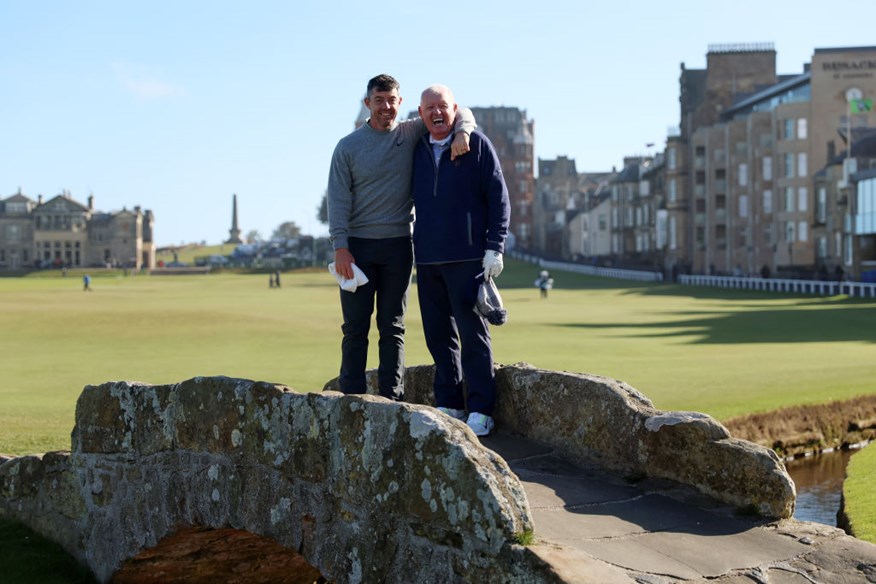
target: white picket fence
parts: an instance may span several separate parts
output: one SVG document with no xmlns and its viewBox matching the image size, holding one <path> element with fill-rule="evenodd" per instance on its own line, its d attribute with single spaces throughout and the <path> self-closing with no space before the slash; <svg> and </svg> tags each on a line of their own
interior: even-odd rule
<svg viewBox="0 0 876 584">
<path fill-rule="evenodd" d="M 769 279 L 746 277 L 691 275 L 679 275 L 678 283 L 685 285 L 726 288 L 773 292 L 828 296 L 841 295 L 864 298 L 876 298 L 876 284 L 846 281 L 841 282 L 829 281 L 785 279 Z M 664 282 L 664 277 L 661 272 L 621 269 L 545 260 L 533 255 L 510 252 L 511 257 L 532 263 L 549 270 L 557 270 L 601 277 L 648 282 Z"/>
<path fill-rule="evenodd" d="M 846 281 L 841 282 L 830 281 L 784 279 L 772 279 L 724 276 L 680 275 L 679 282 L 686 285 L 703 286 L 775 292 L 830 296 L 839 295 L 866 298 L 876 298 L 876 284 Z"/>
</svg>

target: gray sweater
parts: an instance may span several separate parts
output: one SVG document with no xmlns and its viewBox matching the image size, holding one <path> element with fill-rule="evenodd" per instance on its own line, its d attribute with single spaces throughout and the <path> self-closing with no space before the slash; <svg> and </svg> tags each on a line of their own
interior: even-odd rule
<svg viewBox="0 0 876 584">
<path fill-rule="evenodd" d="M 329 227 L 334 249 L 348 248 L 348 237 L 375 239 L 407 236 L 411 235 L 412 209 L 411 184 L 413 153 L 419 139 L 425 132 L 425 124 L 418 118 L 399 122 L 389 131 L 377 131 L 367 123 L 340 140 L 334 151 L 330 169 L 327 195 Z M 462 129 L 470 133 L 475 127 L 473 116 L 468 108 L 459 108 L 456 129 Z"/>
</svg>

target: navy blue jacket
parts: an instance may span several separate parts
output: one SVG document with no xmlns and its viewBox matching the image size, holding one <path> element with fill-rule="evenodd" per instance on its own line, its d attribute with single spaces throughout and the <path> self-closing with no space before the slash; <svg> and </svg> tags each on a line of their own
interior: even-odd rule
<svg viewBox="0 0 876 584">
<path fill-rule="evenodd" d="M 451 162 L 449 146 L 442 154 L 440 165 L 436 165 L 428 133 L 421 139 L 414 152 L 412 188 L 416 217 L 413 235 L 416 264 L 430 264 L 482 259 L 487 249 L 503 253 L 509 225 L 510 209 L 509 197 L 498 157 L 493 146 L 483 133 L 474 130 L 470 137 L 470 151 Z"/>
</svg>

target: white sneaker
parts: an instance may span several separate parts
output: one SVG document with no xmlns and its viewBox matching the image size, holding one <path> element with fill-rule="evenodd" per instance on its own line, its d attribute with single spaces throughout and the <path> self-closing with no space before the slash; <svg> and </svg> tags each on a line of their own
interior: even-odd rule
<svg viewBox="0 0 876 584">
<path fill-rule="evenodd" d="M 456 409 L 444 407 L 438 407 L 437 409 L 441 412 L 450 417 L 460 420 L 465 420 L 465 411 L 461 409 Z"/>
<path fill-rule="evenodd" d="M 494 427 L 494 421 L 492 417 L 477 412 L 473 412 L 468 415 L 467 424 L 477 436 L 487 436 Z"/>
</svg>

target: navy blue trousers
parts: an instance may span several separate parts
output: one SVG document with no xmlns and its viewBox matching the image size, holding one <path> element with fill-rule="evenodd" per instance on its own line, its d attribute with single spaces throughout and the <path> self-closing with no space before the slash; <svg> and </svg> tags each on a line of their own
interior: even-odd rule
<svg viewBox="0 0 876 584">
<path fill-rule="evenodd" d="M 490 335 L 487 321 L 474 311 L 478 288 L 482 278 L 477 276 L 483 269 L 479 260 L 461 262 L 417 265 L 417 286 L 426 343 L 435 363 L 436 371 L 434 385 L 436 406 L 465 410 L 466 398 L 463 388 L 463 378 L 468 387 L 467 402 L 469 411 L 492 416 L 495 400 L 496 386 Z"/>
<path fill-rule="evenodd" d="M 382 239 L 350 238 L 348 244 L 356 264 L 369 279 L 368 284 L 361 286 L 353 293 L 341 290 L 340 295 L 343 318 L 342 356 L 339 381 L 341 391 L 350 394 L 366 394 L 365 374 L 369 341 L 368 337 L 376 300 L 376 320 L 379 336 L 378 346 L 379 350 L 378 382 L 380 395 L 395 400 L 402 400 L 403 393 L 405 313 L 413 261 L 412 242 L 410 237 Z"/>
</svg>

